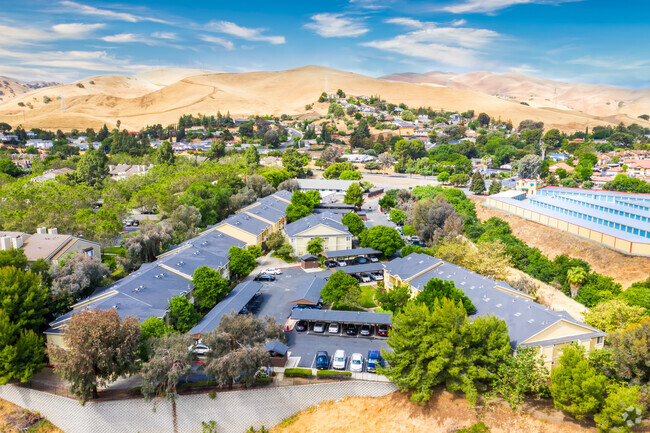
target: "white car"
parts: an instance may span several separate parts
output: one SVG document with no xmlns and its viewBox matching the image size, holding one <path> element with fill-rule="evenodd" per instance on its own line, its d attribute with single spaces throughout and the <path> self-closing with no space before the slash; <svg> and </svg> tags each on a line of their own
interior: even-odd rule
<svg viewBox="0 0 650 433">
<path fill-rule="evenodd" d="M 263 271 L 264 274 L 277 275 L 278 275 L 282 274 L 281 270 L 276 268 L 268 268 Z"/>
<path fill-rule="evenodd" d="M 366 283 L 371 282 L 371 278 L 366 274 L 361 274 L 361 278 L 362 282 Z"/>
<path fill-rule="evenodd" d="M 373 256 L 372 256 L 369 258 L 370 262 L 375 263 L 379 262 L 379 259 L 377 257 Z"/>
<path fill-rule="evenodd" d="M 339 324 L 337 323 L 332 323 L 329 325 L 328 332 L 331 334 L 338 334 L 339 332 Z"/>
<path fill-rule="evenodd" d="M 194 345 L 188 347 L 188 350 L 196 354 L 196 355 L 203 356 L 207 354 L 211 350 L 207 345 L 203 344 L 201 340 L 197 340 L 199 341 Z"/>
<path fill-rule="evenodd" d="M 363 371 L 363 367 L 364 359 L 362 354 L 360 353 L 353 353 L 350 359 L 350 365 L 349 370 L 352 372 L 361 372 Z"/>
<path fill-rule="evenodd" d="M 313 331 L 315 333 L 324 333 L 325 328 L 325 324 L 321 322 L 318 322 L 314 324 Z"/>
<path fill-rule="evenodd" d="M 347 266 L 347 262 L 343 260 L 337 262 L 338 266 Z"/>
<path fill-rule="evenodd" d="M 344 370 L 345 368 L 346 362 L 346 358 L 345 351 L 343 350 L 336 350 L 332 362 L 332 368 L 338 370 Z"/>
<path fill-rule="evenodd" d="M 376 281 L 382 281 L 383 279 L 383 273 L 371 273 L 370 276 Z"/>
</svg>

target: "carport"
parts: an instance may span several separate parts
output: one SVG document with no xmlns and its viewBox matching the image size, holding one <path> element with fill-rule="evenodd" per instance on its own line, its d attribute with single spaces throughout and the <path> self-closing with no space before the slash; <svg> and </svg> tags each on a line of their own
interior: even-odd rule
<svg viewBox="0 0 650 433">
<path fill-rule="evenodd" d="M 375 325 L 391 325 L 392 313 L 355 312 L 355 311 L 322 310 L 306 309 L 296 309 L 292 311 L 291 318 L 295 320 L 303 320 L 309 322 L 340 323 L 346 323 L 358 325 L 366 324 Z"/>
<path fill-rule="evenodd" d="M 316 305 L 319 309 L 322 303 L 321 292 L 326 283 L 325 279 L 318 277 L 314 277 L 312 281 L 307 285 L 302 287 L 297 293 L 295 298 L 289 303 L 299 306 L 308 306 L 312 307 Z"/>
<path fill-rule="evenodd" d="M 326 251 L 321 254 L 326 258 L 329 259 L 347 258 L 350 257 L 374 255 L 381 255 L 383 252 L 369 248 L 358 248 L 356 249 Z"/>
<path fill-rule="evenodd" d="M 377 272 L 383 272 L 384 268 L 382 263 L 367 263 L 367 264 L 344 266 L 329 269 L 334 272 L 341 270 L 351 275 L 354 274 Z"/>
</svg>

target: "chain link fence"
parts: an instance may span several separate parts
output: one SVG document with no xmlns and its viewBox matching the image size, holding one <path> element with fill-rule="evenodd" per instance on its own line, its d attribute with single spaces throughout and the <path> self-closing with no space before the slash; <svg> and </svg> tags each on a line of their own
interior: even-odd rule
<svg viewBox="0 0 650 433">
<path fill-rule="evenodd" d="M 363 396 L 376 397 L 388 394 L 398 389 L 393 383 L 351 380 L 329 381 L 310 379 L 303 385 L 298 384 L 299 378 L 294 378 L 290 384 L 255 389 L 203 394 L 181 395 L 177 400 L 177 419 L 180 433 L 202 433 L 201 421 L 215 421 L 218 433 L 243 433 L 252 426 L 258 429 L 262 426 L 270 427 L 306 408 L 326 401 L 336 400 L 351 396 Z M 172 404 L 166 400 L 157 401 L 156 405 L 141 398 L 136 399 L 90 402 L 83 407 L 75 400 L 62 396 L 62 390 L 52 389 L 48 392 L 25 386 L 7 385 L 0 387 L 0 397 L 27 409 L 39 412 L 67 433 L 136 433 L 164 433 L 173 431 Z"/>
</svg>

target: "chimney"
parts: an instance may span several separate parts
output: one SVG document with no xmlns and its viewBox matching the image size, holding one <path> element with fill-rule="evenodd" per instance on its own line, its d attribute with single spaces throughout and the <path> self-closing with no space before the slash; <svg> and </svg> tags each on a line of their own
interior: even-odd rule
<svg viewBox="0 0 650 433">
<path fill-rule="evenodd" d="M 11 239 L 12 248 L 17 249 L 22 247 L 23 245 L 23 236 L 21 235 L 19 235 L 14 238 Z"/>
<path fill-rule="evenodd" d="M 8 236 L 4 236 L 0 237 L 0 250 L 4 251 L 12 249 L 11 248 L 11 238 Z"/>
<path fill-rule="evenodd" d="M 50 234 L 54 235 L 58 234 L 58 229 L 55 227 L 48 229 L 48 234 Z"/>
<path fill-rule="evenodd" d="M 38 227 L 37 230 L 37 234 L 47 234 L 47 228 L 45 227 Z"/>
</svg>

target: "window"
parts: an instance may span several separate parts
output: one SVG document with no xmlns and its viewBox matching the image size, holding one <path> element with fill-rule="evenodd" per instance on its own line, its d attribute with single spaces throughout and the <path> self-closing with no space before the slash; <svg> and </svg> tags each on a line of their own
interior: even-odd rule
<svg viewBox="0 0 650 433">
<path fill-rule="evenodd" d="M 604 342 L 604 337 L 602 336 L 598 337 L 597 338 L 597 344 L 603 344 Z"/>
<path fill-rule="evenodd" d="M 94 249 L 92 248 L 87 248 L 83 250 L 83 252 L 84 254 L 90 257 L 93 257 L 94 255 Z"/>
</svg>

